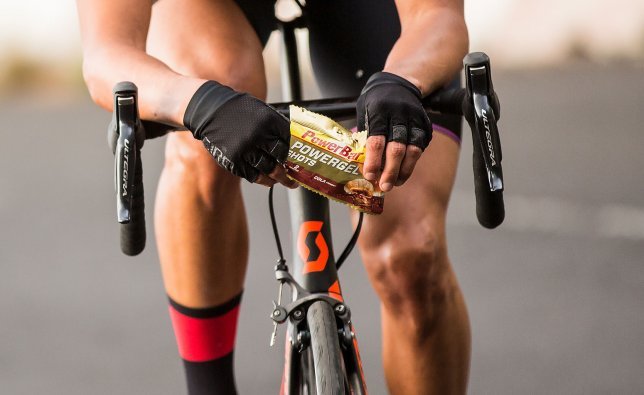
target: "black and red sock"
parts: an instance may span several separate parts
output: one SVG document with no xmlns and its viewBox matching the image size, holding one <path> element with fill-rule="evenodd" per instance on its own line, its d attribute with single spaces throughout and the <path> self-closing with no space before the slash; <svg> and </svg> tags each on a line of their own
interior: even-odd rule
<svg viewBox="0 0 644 395">
<path fill-rule="evenodd" d="M 220 305 L 208 308 L 190 308 L 181 305 L 169 298 L 169 310 L 181 358 L 183 359 L 189 395 L 223 395 L 236 394 L 233 365 L 233 355 L 241 294 Z"/>
</svg>

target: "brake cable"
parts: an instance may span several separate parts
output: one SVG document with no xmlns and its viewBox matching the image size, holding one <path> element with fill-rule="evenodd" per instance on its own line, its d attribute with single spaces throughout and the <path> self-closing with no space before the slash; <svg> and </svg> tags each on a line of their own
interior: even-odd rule
<svg viewBox="0 0 644 395">
<path fill-rule="evenodd" d="M 269 190 L 269 210 L 271 221 L 273 231 L 276 244 L 278 251 L 280 264 L 284 264 L 285 260 L 283 254 L 283 252 L 278 229 L 275 217 L 273 201 L 273 193 L 274 187 L 271 186 Z"/>
<path fill-rule="evenodd" d="M 343 251 L 336 261 L 336 269 L 339 269 L 349 255 L 352 251 L 356 244 L 362 228 L 364 212 L 359 212 L 359 216 L 358 223 L 351 238 Z"/>
<path fill-rule="evenodd" d="M 349 256 L 356 244 L 362 228 L 364 213 L 360 212 L 357 226 L 356 227 L 351 238 L 342 252 L 336 261 L 336 269 L 339 269 L 346 259 Z M 270 187 L 268 196 L 269 198 L 269 210 L 272 228 L 279 256 L 280 263 L 284 264 L 285 260 L 283 255 L 283 251 L 275 216 L 273 198 L 273 193 L 274 187 Z"/>
</svg>

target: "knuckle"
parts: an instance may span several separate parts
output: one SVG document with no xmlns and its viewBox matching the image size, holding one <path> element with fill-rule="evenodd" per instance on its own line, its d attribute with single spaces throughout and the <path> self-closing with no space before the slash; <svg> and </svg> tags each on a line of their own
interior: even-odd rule
<svg viewBox="0 0 644 395">
<path fill-rule="evenodd" d="M 406 151 L 406 156 L 408 156 L 414 159 L 419 159 L 422 154 L 423 151 L 418 146 L 412 145 L 408 145 Z"/>
<path fill-rule="evenodd" d="M 367 142 L 368 148 L 379 151 L 385 148 L 385 141 L 384 136 L 373 136 L 375 137 L 370 137 Z"/>
<path fill-rule="evenodd" d="M 388 147 L 389 155 L 395 158 L 400 158 L 404 156 L 406 152 L 406 146 L 400 143 L 390 143 Z"/>
</svg>

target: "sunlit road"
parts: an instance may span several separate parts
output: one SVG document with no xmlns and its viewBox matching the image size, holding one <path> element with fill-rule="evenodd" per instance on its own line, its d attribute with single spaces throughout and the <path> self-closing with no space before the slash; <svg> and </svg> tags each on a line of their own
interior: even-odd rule
<svg viewBox="0 0 644 395">
<path fill-rule="evenodd" d="M 496 72 L 494 76 L 503 107 L 501 122 L 507 190 L 507 222 L 496 231 L 485 230 L 476 224 L 473 206 L 470 139 L 467 134 L 449 218 L 450 255 L 467 298 L 473 332 L 470 390 L 471 394 L 574 394 L 641 393 L 644 383 L 644 170 L 644 67 L 578 65 L 555 71 Z M 162 164 L 163 141 L 147 141 L 144 150 L 149 245 L 141 256 L 129 259 L 119 252 L 112 181 L 112 159 L 104 134 L 109 116 L 88 102 L 47 104 L 4 99 L 1 103 L 0 193 L 0 394 L 184 394 L 183 375 L 171 331 L 153 237 L 152 213 L 156 183 Z M 236 370 L 242 394 L 275 394 L 279 389 L 283 345 L 269 349 L 271 300 L 277 295 L 272 270 L 276 254 L 268 219 L 265 188 L 245 185 L 251 228 L 251 257 L 238 338 Z M 381 371 L 378 303 L 355 254 L 341 272 L 346 298 L 353 311 L 371 394 L 386 394 Z M 334 203 L 336 249 L 349 237 L 345 210 Z M 286 195 L 281 191 L 277 212 L 287 215 Z M 286 216 L 282 221 L 284 234 L 288 233 Z"/>
</svg>

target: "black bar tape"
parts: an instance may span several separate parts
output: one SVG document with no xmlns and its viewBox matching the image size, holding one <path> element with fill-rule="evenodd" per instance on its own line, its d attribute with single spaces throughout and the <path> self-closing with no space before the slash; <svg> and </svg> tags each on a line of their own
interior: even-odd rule
<svg viewBox="0 0 644 395">
<path fill-rule="evenodd" d="M 148 140 L 156 138 L 161 137 L 171 132 L 186 130 L 185 128 L 178 127 L 169 125 L 164 123 L 151 121 L 142 120 L 141 122 L 144 128 L 145 132 L 145 140 Z"/>
<path fill-rule="evenodd" d="M 429 108 L 430 111 L 444 114 L 457 115 L 462 115 L 463 113 L 462 106 L 466 93 L 465 89 L 459 88 L 455 89 L 446 90 L 442 89 L 431 94 L 422 100 L 424 106 Z"/>
<path fill-rule="evenodd" d="M 136 151 L 136 166 L 134 179 L 131 218 L 129 223 L 120 225 L 120 239 L 121 249 L 123 253 L 129 256 L 135 256 L 142 252 L 146 243 L 146 236 L 144 192 L 143 184 L 142 169 L 141 152 L 139 148 Z"/>
</svg>

